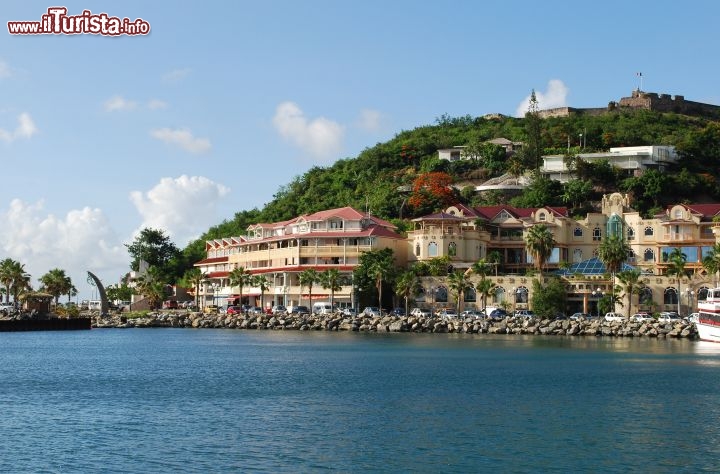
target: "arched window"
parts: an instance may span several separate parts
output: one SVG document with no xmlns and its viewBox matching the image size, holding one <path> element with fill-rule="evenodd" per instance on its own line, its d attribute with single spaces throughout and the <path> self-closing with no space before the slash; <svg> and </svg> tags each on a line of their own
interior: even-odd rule
<svg viewBox="0 0 720 474">
<path fill-rule="evenodd" d="M 646 249 L 644 252 L 643 256 L 643 260 L 646 262 L 653 262 L 654 260 L 654 251 L 651 249 Z"/>
<path fill-rule="evenodd" d="M 431 257 L 437 257 L 438 255 L 438 247 L 436 242 L 430 242 L 428 245 L 428 256 Z"/>
<path fill-rule="evenodd" d="M 652 227 L 648 226 L 644 228 L 644 235 L 647 236 L 653 236 L 654 234 L 654 230 Z"/>
<path fill-rule="evenodd" d="M 575 249 L 573 252 L 573 262 L 577 263 L 582 262 L 583 254 L 581 249 Z"/>
<path fill-rule="evenodd" d="M 652 291 L 649 287 L 645 287 L 640 290 L 638 297 L 639 299 L 639 303 L 642 305 L 651 305 L 653 301 L 653 296 Z"/>
<path fill-rule="evenodd" d="M 499 304 L 504 302 L 505 300 L 505 289 L 502 287 L 496 287 L 494 295 L 494 303 Z"/>
<path fill-rule="evenodd" d="M 593 241 L 601 241 L 602 239 L 602 234 L 601 230 L 599 226 L 596 226 L 593 230 Z"/>
<path fill-rule="evenodd" d="M 679 303 L 678 302 L 678 297 L 676 289 L 673 287 L 669 287 L 664 290 L 664 294 L 663 303 L 667 305 L 671 305 Z"/>
<path fill-rule="evenodd" d="M 617 214 L 613 214 L 609 219 L 606 226 L 606 232 L 608 236 L 621 236 L 622 238 L 623 232 L 623 222 Z"/>
<path fill-rule="evenodd" d="M 576 227 L 573 232 L 573 236 L 579 238 L 581 238 L 583 235 L 583 229 L 580 227 Z"/>
<path fill-rule="evenodd" d="M 415 250 L 415 254 L 418 258 L 420 255 L 421 248 L 419 243 L 416 243 Z"/>
<path fill-rule="evenodd" d="M 515 303 L 525 304 L 528 303 L 528 289 L 525 287 L 519 287 L 515 292 Z"/>
<path fill-rule="evenodd" d="M 546 219 L 546 214 L 541 212 L 541 213 L 538 214 L 538 220 L 541 221 L 545 221 Z"/>
<path fill-rule="evenodd" d="M 637 257 L 636 253 L 632 250 L 631 249 L 628 253 L 628 262 L 631 263 L 636 263 L 637 259 Z"/>
<path fill-rule="evenodd" d="M 630 228 L 628 228 L 627 231 L 627 240 L 629 241 L 633 241 L 635 238 L 635 233 L 634 229 Z"/>
<path fill-rule="evenodd" d="M 448 291 L 446 287 L 441 286 L 437 288 L 436 287 L 435 300 L 437 302 L 441 302 L 446 303 L 448 300 Z"/>
<path fill-rule="evenodd" d="M 700 301 L 705 301 L 707 298 L 708 290 L 710 290 L 706 287 L 702 287 L 698 289 L 697 294 L 697 300 Z"/>
<path fill-rule="evenodd" d="M 464 301 L 467 302 L 476 302 L 477 297 L 475 289 L 471 287 L 470 287 L 464 291 Z"/>
<path fill-rule="evenodd" d="M 450 242 L 448 245 L 448 256 L 452 257 L 456 256 L 457 252 L 457 247 L 455 242 Z"/>
</svg>

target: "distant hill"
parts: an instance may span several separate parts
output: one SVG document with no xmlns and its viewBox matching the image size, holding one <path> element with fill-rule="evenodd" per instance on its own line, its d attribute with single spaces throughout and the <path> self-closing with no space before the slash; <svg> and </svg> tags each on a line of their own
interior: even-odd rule
<svg viewBox="0 0 720 474">
<path fill-rule="evenodd" d="M 433 194 L 446 175 L 454 183 L 470 184 L 508 173 L 530 173 L 537 163 L 521 151 L 509 158 L 482 145 L 487 140 L 503 137 L 513 141 L 528 141 L 527 119 L 498 116 L 452 118 L 445 115 L 436 119 L 436 123 L 401 132 L 390 140 L 365 149 L 357 157 L 340 159 L 329 167 L 314 167 L 278 189 L 273 200 L 262 209 L 239 210 L 233 219 L 219 223 L 185 249 L 187 260 L 203 258 L 204 242 L 209 239 L 244 234 L 248 225 L 258 222 L 274 222 L 329 208 L 351 206 L 395 222 L 402 229 L 406 224 L 398 218 L 408 219 L 436 211 L 451 199 L 473 205 L 494 204 L 511 199 L 499 193 L 489 193 L 479 196 L 469 188 L 457 190 L 450 196 Z M 645 213 L 674 202 L 720 202 L 720 165 L 720 122 L 708 118 L 642 110 L 620 110 L 595 116 L 579 114 L 562 117 L 551 117 L 540 120 L 540 147 L 543 154 L 579 154 L 579 138 L 582 133 L 583 152 L 603 151 L 615 146 L 674 145 L 682 158 L 676 169 L 659 177 L 652 174 L 644 179 L 618 177 L 611 168 L 581 168 L 586 181 L 592 183 L 590 194 L 575 211 L 580 214 L 604 192 L 619 190 L 632 193 L 639 210 Z M 573 190 L 559 183 L 537 180 L 526 191 L 512 199 L 515 205 L 572 205 L 569 195 Z M 483 151 L 480 158 L 450 162 L 438 159 L 438 150 L 459 145 L 469 145 Z M 413 186 L 419 187 L 422 182 L 422 190 L 412 193 Z"/>
</svg>

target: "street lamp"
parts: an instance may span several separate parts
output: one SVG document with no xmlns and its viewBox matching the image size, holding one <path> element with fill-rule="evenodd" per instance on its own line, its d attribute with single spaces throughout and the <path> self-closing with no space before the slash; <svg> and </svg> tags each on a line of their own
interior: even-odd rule
<svg viewBox="0 0 720 474">
<path fill-rule="evenodd" d="M 599 287 L 598 288 L 592 291 L 592 297 L 597 298 L 596 303 L 596 308 L 598 317 L 600 317 L 599 301 L 600 299 L 603 295 L 603 293 Z"/>
<path fill-rule="evenodd" d="M 219 287 L 219 283 L 217 282 L 213 282 L 211 285 L 211 286 L 213 290 L 213 305 L 217 306 L 216 305 L 217 291 Z"/>
<path fill-rule="evenodd" d="M 695 291 L 689 289 L 689 288 L 685 291 L 686 295 L 686 299 L 687 301 L 688 310 L 689 314 L 694 312 L 693 304 Z"/>
</svg>

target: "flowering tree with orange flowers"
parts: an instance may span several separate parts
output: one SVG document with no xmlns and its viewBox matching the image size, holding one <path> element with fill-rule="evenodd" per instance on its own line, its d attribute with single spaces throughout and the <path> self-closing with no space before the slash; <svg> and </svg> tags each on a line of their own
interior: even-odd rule
<svg viewBox="0 0 720 474">
<path fill-rule="evenodd" d="M 453 179 L 449 174 L 442 172 L 428 172 L 420 175 L 414 180 L 412 194 L 408 200 L 408 204 L 415 209 L 420 211 L 436 209 L 453 203 L 456 199 L 454 190 L 451 186 Z"/>
</svg>

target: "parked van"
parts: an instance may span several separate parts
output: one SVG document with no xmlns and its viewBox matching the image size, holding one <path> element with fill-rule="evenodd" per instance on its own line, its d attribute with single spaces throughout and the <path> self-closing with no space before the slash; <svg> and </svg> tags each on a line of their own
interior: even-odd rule
<svg viewBox="0 0 720 474">
<path fill-rule="evenodd" d="M 330 302 L 317 302 L 313 304 L 312 311 L 313 314 L 329 314 L 334 312 L 334 309 Z"/>
</svg>

